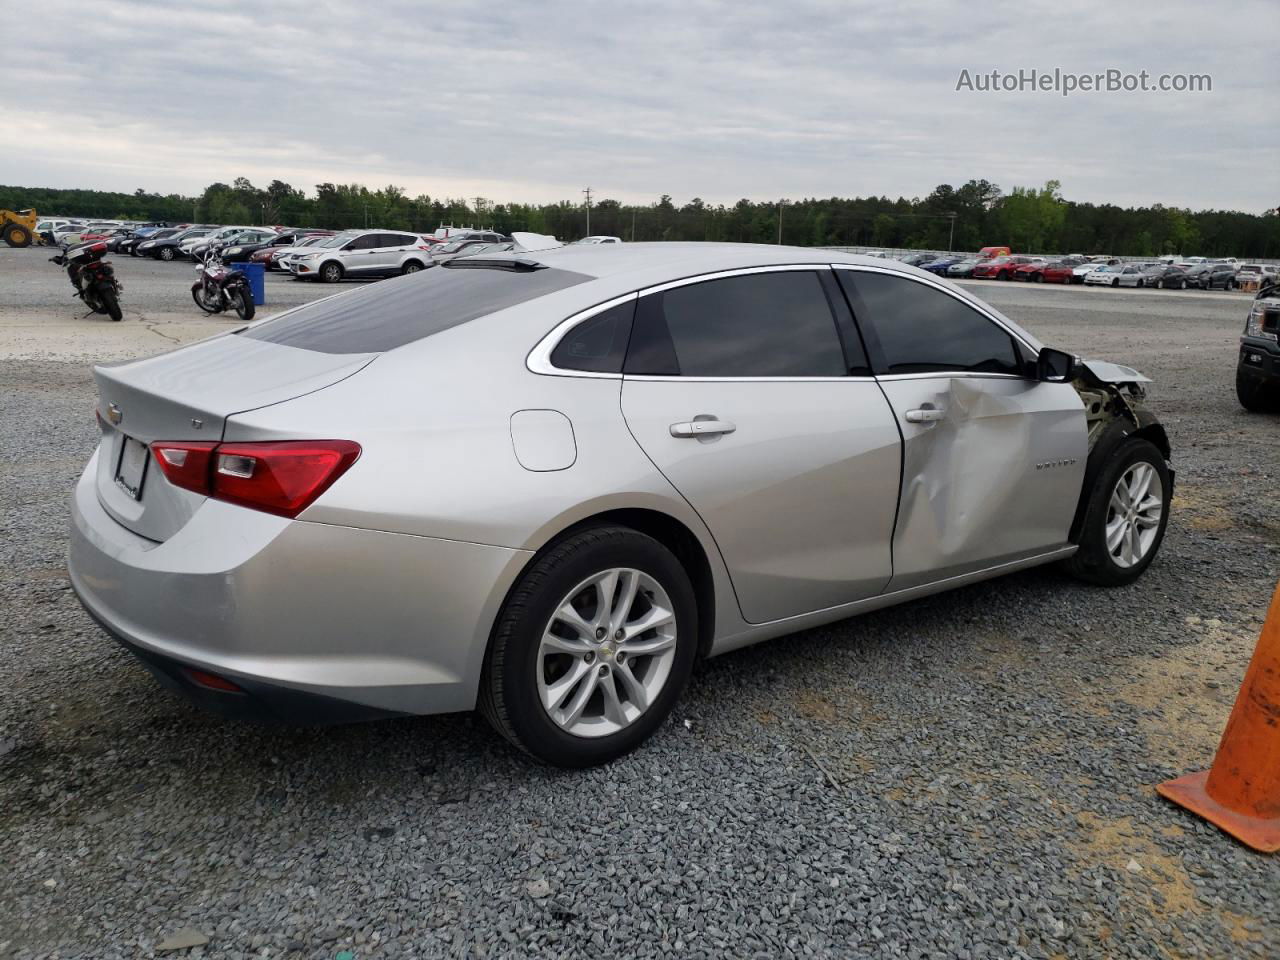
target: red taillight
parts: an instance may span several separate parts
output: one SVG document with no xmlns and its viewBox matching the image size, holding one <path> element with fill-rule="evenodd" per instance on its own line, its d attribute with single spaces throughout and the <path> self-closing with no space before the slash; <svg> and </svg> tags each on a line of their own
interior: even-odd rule
<svg viewBox="0 0 1280 960">
<path fill-rule="evenodd" d="M 214 442 L 155 442 L 151 446 L 155 460 L 167 479 L 176 486 L 206 495 L 211 494 L 210 467 L 213 452 L 218 444 Z"/>
<path fill-rule="evenodd" d="M 362 450 L 357 443 L 341 440 L 222 443 L 157 442 L 152 444 L 153 453 L 165 476 L 175 485 L 224 501 L 292 518 L 312 503 L 355 462 Z"/>
<path fill-rule="evenodd" d="M 202 687 L 220 692 L 231 693 L 243 693 L 243 689 L 226 678 L 208 672 L 192 668 L 184 668 L 185 673 L 193 682 Z"/>
</svg>

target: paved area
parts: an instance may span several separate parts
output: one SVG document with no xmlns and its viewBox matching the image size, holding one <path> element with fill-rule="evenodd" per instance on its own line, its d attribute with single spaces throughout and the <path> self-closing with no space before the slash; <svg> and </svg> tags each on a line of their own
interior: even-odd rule
<svg viewBox="0 0 1280 960">
<path fill-rule="evenodd" d="M 124 260 L 126 321 L 81 320 L 64 277 L 34 251 L 0 251 L 0 849 L 0 957 L 150 958 L 171 935 L 194 930 L 189 956 L 319 958 L 549 956 L 1126 957 L 1267 957 L 1280 955 L 1280 860 L 1256 855 L 1154 796 L 1153 783 L 1209 763 L 1280 570 L 1280 420 L 1244 413 L 1231 393 L 1236 341 L 1248 301 L 1239 295 L 972 285 L 1049 344 L 1138 367 L 1156 380 L 1151 397 L 1171 433 L 1179 480 L 1163 554 L 1138 584 L 1114 591 L 1085 587 L 1050 569 L 1030 571 L 733 653 L 701 667 L 674 719 L 642 750 L 606 768 L 571 774 L 529 765 L 472 715 L 425 718 L 320 730 L 264 728 L 221 720 L 172 699 L 87 619 L 70 593 L 64 566 L 67 494 L 96 440 L 88 359 L 147 353 L 230 325 L 198 317 L 189 299 L 190 267 Z M 268 288 L 273 307 L 330 290 L 277 279 Z"/>
</svg>

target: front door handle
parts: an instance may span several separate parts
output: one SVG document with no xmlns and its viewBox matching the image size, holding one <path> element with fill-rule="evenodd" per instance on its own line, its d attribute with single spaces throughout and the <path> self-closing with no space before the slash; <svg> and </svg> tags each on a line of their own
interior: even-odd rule
<svg viewBox="0 0 1280 960">
<path fill-rule="evenodd" d="M 736 430 L 736 425 L 730 422 L 712 418 L 707 418 L 671 424 L 669 429 L 671 437 L 682 438 L 695 438 L 708 437 L 732 433 Z"/>
<path fill-rule="evenodd" d="M 906 411 L 905 418 L 908 422 L 915 423 L 923 423 L 940 421 L 945 418 L 945 411 L 931 406 L 924 406 L 924 407 Z"/>
</svg>

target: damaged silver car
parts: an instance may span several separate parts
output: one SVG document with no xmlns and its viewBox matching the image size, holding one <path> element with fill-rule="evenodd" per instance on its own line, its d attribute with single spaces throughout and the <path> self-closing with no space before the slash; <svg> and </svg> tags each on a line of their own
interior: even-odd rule
<svg viewBox="0 0 1280 960">
<path fill-rule="evenodd" d="M 1153 561 L 1165 530 L 1173 484 L 1167 435 L 1142 402 L 1147 379 L 1127 366 L 1086 362 L 1049 347 L 955 284 L 901 263 L 818 250 L 748 245 L 647 243 L 482 255 L 322 300 L 159 357 L 96 368 L 102 441 L 74 493 L 71 580 L 87 609 L 171 687 L 224 712 L 324 721 L 480 709 L 513 744 L 546 762 L 577 767 L 609 760 L 642 743 L 670 713 L 698 658 L 1050 561 L 1095 584 L 1129 584 Z"/>
</svg>

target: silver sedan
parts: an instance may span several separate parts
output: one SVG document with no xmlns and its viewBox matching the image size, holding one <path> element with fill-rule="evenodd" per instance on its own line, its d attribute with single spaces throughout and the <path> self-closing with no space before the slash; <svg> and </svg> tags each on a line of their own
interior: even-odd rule
<svg viewBox="0 0 1280 960">
<path fill-rule="evenodd" d="M 218 711 L 322 722 L 479 708 L 512 743 L 546 762 L 576 767 L 606 761 L 642 743 L 667 717 L 699 658 L 1055 560 L 1096 584 L 1129 584 L 1153 561 L 1166 528 L 1172 487 L 1167 436 L 1142 402 L 1147 379 L 1133 369 L 1052 350 L 982 301 L 946 280 L 894 261 L 776 246 L 648 243 L 486 254 L 337 295 L 154 358 L 96 367 L 102 441 L 73 493 L 70 577 L 85 607 L 167 685 Z"/>
</svg>

